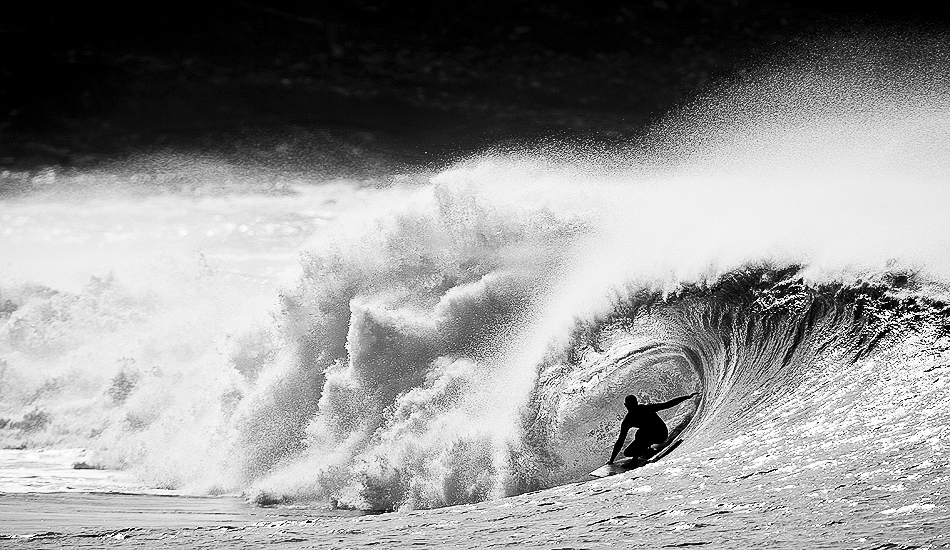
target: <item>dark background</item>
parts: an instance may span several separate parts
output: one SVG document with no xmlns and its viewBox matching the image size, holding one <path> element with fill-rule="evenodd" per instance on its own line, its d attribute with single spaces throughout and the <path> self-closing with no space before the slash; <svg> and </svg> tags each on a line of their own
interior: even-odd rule
<svg viewBox="0 0 950 550">
<path fill-rule="evenodd" d="M 767 2 L 747 0 L 713 2 L 658 0 L 639 2 L 562 1 L 398 2 L 355 0 L 328 2 L 278 1 L 145 2 L 114 8 L 33 2 L 0 20 L 0 170 L 34 170 L 40 167 L 81 168 L 149 152 L 189 151 L 245 162 L 281 163 L 330 175 L 361 174 L 434 163 L 493 144 L 546 138 L 612 140 L 637 134 L 670 109 L 753 66 L 796 51 L 824 37 L 877 28 L 942 31 L 950 17 L 950 8 L 913 2 L 844 5 L 821 2 Z"/>
</svg>

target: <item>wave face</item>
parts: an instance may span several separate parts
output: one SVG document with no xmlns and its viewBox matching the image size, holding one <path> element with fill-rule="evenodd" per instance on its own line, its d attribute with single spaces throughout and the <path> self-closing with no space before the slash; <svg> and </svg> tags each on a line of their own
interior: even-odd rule
<svg viewBox="0 0 950 550">
<path fill-rule="evenodd" d="M 946 55 L 939 46 L 905 64 L 899 54 L 914 48 L 852 42 L 729 87 L 673 116 L 642 141 L 614 151 L 559 145 L 518 153 L 486 153 L 439 172 L 426 184 L 398 184 L 378 190 L 341 185 L 297 188 L 297 196 L 231 195 L 224 197 L 53 201 L 47 196 L 4 204 L 5 257 L 37 260 L 36 267 L 8 267 L 2 290 L 0 385 L 6 442 L 44 445 L 81 444 L 99 449 L 102 463 L 130 468 L 153 485 L 210 493 L 242 491 L 260 503 L 321 499 L 342 507 L 372 509 L 429 508 L 483 500 L 576 481 L 607 459 L 628 393 L 653 402 L 698 390 L 702 398 L 665 412 L 663 417 L 684 443 L 677 454 L 730 453 L 787 465 L 814 454 L 849 465 L 855 446 L 875 441 L 885 450 L 921 458 L 947 438 L 947 282 L 950 278 L 950 117 Z M 91 241 L 105 256 L 70 260 L 69 250 Z M 917 420 L 901 401 L 912 396 L 921 413 Z M 91 210 L 105 226 L 89 228 Z"/>
</svg>

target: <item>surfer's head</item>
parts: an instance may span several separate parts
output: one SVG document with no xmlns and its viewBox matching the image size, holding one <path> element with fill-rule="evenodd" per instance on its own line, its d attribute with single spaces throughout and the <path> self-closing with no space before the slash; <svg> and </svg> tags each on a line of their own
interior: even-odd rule
<svg viewBox="0 0 950 550">
<path fill-rule="evenodd" d="M 625 406 L 629 409 L 630 409 L 634 408 L 637 404 L 637 398 L 633 395 L 627 395 L 624 401 Z"/>
</svg>

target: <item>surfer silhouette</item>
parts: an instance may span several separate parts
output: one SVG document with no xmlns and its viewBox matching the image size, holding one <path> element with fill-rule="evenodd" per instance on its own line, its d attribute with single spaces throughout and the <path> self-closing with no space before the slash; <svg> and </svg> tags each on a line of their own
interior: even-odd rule
<svg viewBox="0 0 950 550">
<path fill-rule="evenodd" d="M 612 464 L 615 458 L 622 448 L 629 430 L 634 427 L 638 428 L 634 440 L 622 453 L 627 457 L 639 457 L 651 454 L 648 450 L 649 446 L 663 443 L 669 436 L 668 428 L 656 412 L 670 408 L 684 401 L 697 395 L 697 392 L 687 395 L 678 397 L 666 402 L 657 404 L 638 404 L 635 395 L 629 395 L 625 398 L 624 403 L 628 411 L 621 424 L 620 434 L 615 444 L 608 464 Z"/>
</svg>

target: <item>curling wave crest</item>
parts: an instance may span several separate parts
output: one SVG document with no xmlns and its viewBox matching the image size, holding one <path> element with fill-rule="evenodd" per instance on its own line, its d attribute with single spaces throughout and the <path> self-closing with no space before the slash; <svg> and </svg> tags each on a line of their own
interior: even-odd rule
<svg viewBox="0 0 950 550">
<path fill-rule="evenodd" d="M 322 201 L 339 209 L 325 224 L 307 229 L 295 276 L 249 279 L 199 261 L 170 268 L 149 264 L 159 275 L 134 276 L 103 259 L 93 282 L 65 290 L 26 269 L 1 282 L 0 375 L 6 440 L 40 445 L 68 443 L 98 448 L 103 463 L 129 468 L 153 485 L 214 493 L 243 491 L 259 503 L 322 499 L 341 507 L 382 510 L 442 506 L 483 500 L 576 481 L 606 460 L 629 392 L 651 402 L 698 390 L 702 398 L 663 413 L 675 436 L 685 439 L 677 454 L 720 447 L 749 433 L 784 433 L 806 424 L 823 388 L 844 376 L 879 376 L 865 366 L 900 349 L 908 357 L 947 352 L 946 282 L 950 279 L 950 96 L 942 49 L 913 66 L 890 69 L 866 61 L 854 44 L 808 67 L 757 75 L 681 110 L 639 142 L 615 149 L 554 145 L 516 153 L 486 153 L 443 169 L 426 182 L 371 189 L 339 184 Z M 227 217 L 224 205 L 165 196 L 178 224 L 184 227 L 212 209 Z M 262 227 L 286 197 L 241 198 Z M 12 239 L 34 204 L 27 198 L 3 206 Z M 853 393 L 833 399 L 838 415 L 869 410 L 868 395 Z M 277 233 L 313 213 L 273 218 Z M 936 404 L 926 427 L 942 427 L 947 411 Z M 148 205 L 119 197 L 115 210 L 126 213 Z M 266 240 L 242 252 L 274 264 L 288 257 L 261 259 Z M 328 191 L 297 189 L 301 202 Z M 794 456 L 797 443 L 789 440 L 777 446 Z M 58 207 L 88 209 L 87 202 Z"/>
</svg>

